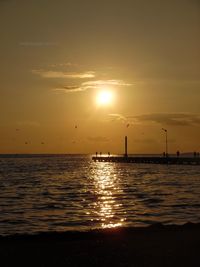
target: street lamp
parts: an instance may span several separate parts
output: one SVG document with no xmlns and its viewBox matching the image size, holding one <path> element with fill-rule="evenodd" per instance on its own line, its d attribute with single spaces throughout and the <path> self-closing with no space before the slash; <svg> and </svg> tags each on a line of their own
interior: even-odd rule
<svg viewBox="0 0 200 267">
<path fill-rule="evenodd" d="M 166 137 L 166 157 L 168 157 L 168 134 L 167 129 L 162 128 L 162 129 L 165 133 Z"/>
</svg>

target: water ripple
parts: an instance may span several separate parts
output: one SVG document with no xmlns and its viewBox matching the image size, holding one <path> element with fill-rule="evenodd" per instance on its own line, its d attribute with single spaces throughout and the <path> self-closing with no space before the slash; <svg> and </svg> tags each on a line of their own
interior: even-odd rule
<svg viewBox="0 0 200 267">
<path fill-rule="evenodd" d="M 173 223 L 200 222 L 200 204 L 199 200 L 200 194 L 200 166 L 170 166 L 97 162 L 93 162 L 89 156 L 76 156 L 30 157 L 0 158 L 0 234 L 31 233 L 47 231 L 85 230 L 121 226 L 143 226 L 158 222 L 169 224 Z"/>
</svg>

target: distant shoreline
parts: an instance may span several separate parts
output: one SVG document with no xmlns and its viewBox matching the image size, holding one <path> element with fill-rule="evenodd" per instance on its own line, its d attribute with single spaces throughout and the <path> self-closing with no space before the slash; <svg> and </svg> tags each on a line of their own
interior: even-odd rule
<svg viewBox="0 0 200 267">
<path fill-rule="evenodd" d="M 0 153 L 0 158 L 7 158 L 7 157 L 11 158 L 30 157 L 60 157 L 69 156 L 73 157 L 82 156 L 86 156 L 90 157 L 95 156 L 95 153 L 77 153 L 49 153 L 51 154 L 45 153 Z M 163 157 L 163 155 L 159 153 L 139 153 L 141 154 L 135 153 L 137 154 L 130 154 L 127 156 L 132 157 L 130 156 L 140 157 L 144 156 L 148 157 Z M 194 157 L 194 156 L 192 152 L 188 152 L 184 153 L 183 153 L 178 157 Z M 112 154 L 111 152 L 110 156 L 114 156 L 119 157 L 123 156 L 123 154 Z M 172 153 L 172 154 L 169 155 L 169 157 L 177 157 L 177 155 Z M 107 156 L 108 154 L 104 153 L 106 154 L 102 154 L 102 156 Z"/>
</svg>

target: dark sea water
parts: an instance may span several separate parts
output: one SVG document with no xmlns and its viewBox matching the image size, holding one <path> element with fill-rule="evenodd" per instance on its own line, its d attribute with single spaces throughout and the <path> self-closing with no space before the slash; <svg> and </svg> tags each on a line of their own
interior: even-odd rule
<svg viewBox="0 0 200 267">
<path fill-rule="evenodd" d="M 200 166 L 176 166 L 140 164 L 93 162 L 91 156 L 71 155 L 45 156 L 20 156 L 0 157 L 0 235 L 20 233 L 32 233 L 54 231 L 85 230 L 122 226 L 126 227 L 139 226 L 147 226 L 157 222 L 168 224 L 182 224 L 188 222 L 200 222 Z"/>
</svg>

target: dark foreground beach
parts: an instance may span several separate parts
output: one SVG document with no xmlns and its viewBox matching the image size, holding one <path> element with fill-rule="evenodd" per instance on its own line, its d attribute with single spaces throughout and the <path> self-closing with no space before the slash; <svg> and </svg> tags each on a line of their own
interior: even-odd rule
<svg viewBox="0 0 200 267">
<path fill-rule="evenodd" d="M 182 226 L 170 226 L 156 225 L 145 228 L 126 228 L 85 232 L 46 233 L 42 233 L 37 235 L 21 235 L 0 237 L 0 266 L 84 266 L 161 266 L 200 266 L 200 224 L 186 224 Z"/>
</svg>

